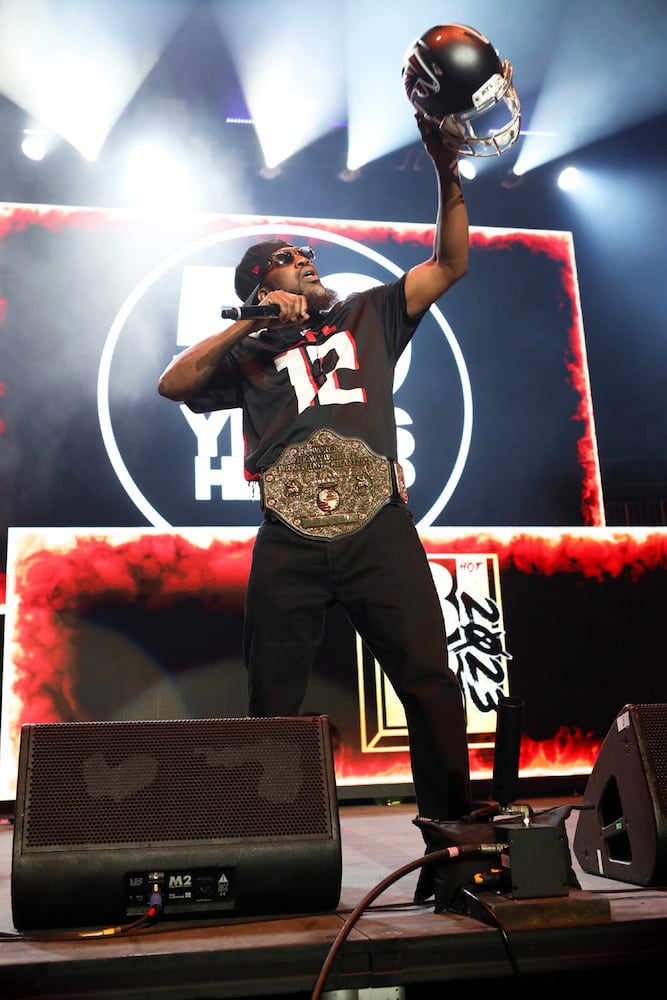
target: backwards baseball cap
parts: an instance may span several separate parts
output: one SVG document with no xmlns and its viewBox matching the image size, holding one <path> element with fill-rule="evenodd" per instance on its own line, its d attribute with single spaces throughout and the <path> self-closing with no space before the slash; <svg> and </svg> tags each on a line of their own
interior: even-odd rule
<svg viewBox="0 0 667 1000">
<path fill-rule="evenodd" d="M 284 240 L 272 239 L 255 244 L 247 250 L 235 270 L 235 291 L 245 305 L 256 304 L 256 294 L 260 287 L 267 271 L 267 265 L 273 253 L 290 244 Z"/>
</svg>

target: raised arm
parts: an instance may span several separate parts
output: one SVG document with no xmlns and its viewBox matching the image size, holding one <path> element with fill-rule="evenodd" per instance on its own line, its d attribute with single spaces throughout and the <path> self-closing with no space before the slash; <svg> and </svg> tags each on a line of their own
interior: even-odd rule
<svg viewBox="0 0 667 1000">
<path fill-rule="evenodd" d="M 417 121 L 424 146 L 432 160 L 436 173 L 438 189 L 438 208 L 432 258 L 412 268 L 406 278 L 406 301 L 409 315 L 414 316 L 428 308 L 456 282 L 467 274 L 469 263 L 469 237 L 468 218 L 458 171 L 457 149 L 444 145 L 439 134 L 431 129 L 418 114 Z"/>
</svg>

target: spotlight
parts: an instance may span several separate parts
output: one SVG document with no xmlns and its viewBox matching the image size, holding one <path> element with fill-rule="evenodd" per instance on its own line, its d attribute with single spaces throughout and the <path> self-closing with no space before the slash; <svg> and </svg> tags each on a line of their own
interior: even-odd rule
<svg viewBox="0 0 667 1000">
<path fill-rule="evenodd" d="M 579 185 L 580 179 L 579 173 L 576 167 L 569 166 L 560 172 L 558 179 L 558 185 L 561 190 L 568 191 L 574 190 Z"/>
<path fill-rule="evenodd" d="M 43 160 L 46 154 L 46 145 L 43 133 L 39 130 L 27 128 L 23 130 L 23 139 L 21 143 L 21 150 L 26 157 L 34 161 L 39 161 Z"/>
<path fill-rule="evenodd" d="M 469 158 L 461 158 L 459 162 L 459 172 L 462 177 L 468 180 L 473 180 L 477 175 L 477 169 L 475 163 Z"/>
<path fill-rule="evenodd" d="M 355 169 L 344 168 L 338 175 L 338 179 L 346 183 L 351 183 L 361 178 L 362 174 L 361 169 Z"/>
</svg>

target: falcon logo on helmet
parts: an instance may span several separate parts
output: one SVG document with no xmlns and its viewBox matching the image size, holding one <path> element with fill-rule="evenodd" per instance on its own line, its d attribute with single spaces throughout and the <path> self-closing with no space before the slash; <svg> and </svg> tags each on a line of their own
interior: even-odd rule
<svg viewBox="0 0 667 1000">
<path fill-rule="evenodd" d="M 403 68 L 404 84 L 410 100 L 416 106 L 417 99 L 421 101 L 440 91 L 438 76 L 442 76 L 442 70 L 435 64 L 431 65 L 430 61 L 422 50 L 421 39 L 413 47 L 408 56 Z"/>
</svg>

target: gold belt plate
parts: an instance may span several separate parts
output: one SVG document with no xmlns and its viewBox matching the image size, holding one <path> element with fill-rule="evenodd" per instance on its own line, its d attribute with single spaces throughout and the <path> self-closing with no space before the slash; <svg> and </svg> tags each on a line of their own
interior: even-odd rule
<svg viewBox="0 0 667 1000">
<path fill-rule="evenodd" d="M 263 473 L 261 480 L 263 507 L 272 512 L 300 535 L 328 540 L 361 529 L 396 495 L 392 470 L 393 466 L 400 498 L 407 502 L 402 470 L 399 464 L 373 452 L 362 440 L 342 437 L 327 429 L 319 429 L 300 444 L 288 446 L 277 461 Z"/>
</svg>

